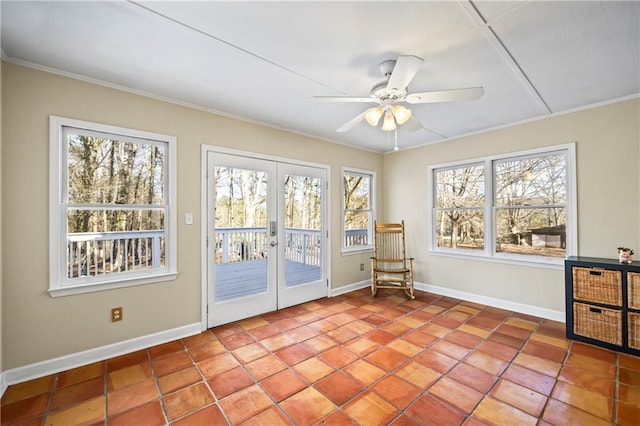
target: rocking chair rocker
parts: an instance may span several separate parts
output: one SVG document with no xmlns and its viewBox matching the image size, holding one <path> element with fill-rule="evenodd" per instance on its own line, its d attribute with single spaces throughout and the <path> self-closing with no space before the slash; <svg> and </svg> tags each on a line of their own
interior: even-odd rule
<svg viewBox="0 0 640 426">
<path fill-rule="evenodd" d="M 413 270 L 413 262 L 414 258 L 407 258 L 405 251 L 405 234 L 404 219 L 399 223 L 380 223 L 374 222 L 374 254 L 371 258 L 372 264 L 371 271 L 371 285 L 372 297 L 376 296 L 378 289 L 402 289 L 411 300 L 415 299 L 413 292 L 414 285 Z"/>
</svg>

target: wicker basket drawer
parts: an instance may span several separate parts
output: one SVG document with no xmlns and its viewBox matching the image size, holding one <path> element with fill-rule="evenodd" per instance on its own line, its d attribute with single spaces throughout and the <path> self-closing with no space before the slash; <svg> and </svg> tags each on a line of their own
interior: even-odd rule
<svg viewBox="0 0 640 426">
<path fill-rule="evenodd" d="M 633 349 L 640 350 L 640 313 L 628 312 L 628 346 Z"/>
<path fill-rule="evenodd" d="M 622 310 L 608 309 L 574 302 L 574 333 L 585 337 L 619 346 L 622 345 Z"/>
<path fill-rule="evenodd" d="M 573 298 L 584 301 L 593 302 L 615 306 L 622 306 L 622 271 L 589 268 L 573 267 L 572 273 L 573 275 Z"/>
<path fill-rule="evenodd" d="M 628 272 L 627 275 L 628 297 L 628 308 L 640 310 L 640 273 Z"/>
</svg>

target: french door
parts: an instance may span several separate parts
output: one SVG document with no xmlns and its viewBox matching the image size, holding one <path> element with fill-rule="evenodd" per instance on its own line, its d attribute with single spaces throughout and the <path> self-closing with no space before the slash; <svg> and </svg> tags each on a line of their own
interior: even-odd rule
<svg viewBox="0 0 640 426">
<path fill-rule="evenodd" d="M 210 151 L 207 154 L 207 293 L 208 328 L 324 297 L 328 294 L 327 266 L 326 187 L 326 168 Z"/>
</svg>

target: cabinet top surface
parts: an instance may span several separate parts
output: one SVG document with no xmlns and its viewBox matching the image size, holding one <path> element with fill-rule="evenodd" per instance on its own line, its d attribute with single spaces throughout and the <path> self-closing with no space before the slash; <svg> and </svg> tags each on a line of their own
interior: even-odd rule
<svg viewBox="0 0 640 426">
<path fill-rule="evenodd" d="M 585 257 L 581 256 L 571 256 L 565 259 L 565 265 L 570 264 L 568 265 L 581 264 L 591 264 L 595 266 L 610 267 L 615 267 L 618 269 L 629 269 L 636 270 L 640 269 L 640 261 L 633 261 L 631 264 L 621 263 L 617 259 L 605 258 Z"/>
</svg>

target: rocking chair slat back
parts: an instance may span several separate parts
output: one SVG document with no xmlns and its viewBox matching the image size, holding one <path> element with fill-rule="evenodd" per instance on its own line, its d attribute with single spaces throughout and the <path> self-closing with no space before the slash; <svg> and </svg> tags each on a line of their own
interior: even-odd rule
<svg viewBox="0 0 640 426">
<path fill-rule="evenodd" d="M 413 275 L 412 266 L 413 258 L 406 257 L 405 231 L 404 220 L 399 223 L 380 223 L 374 222 L 374 256 L 371 258 L 372 262 L 372 295 L 376 295 L 378 288 L 396 288 L 403 289 L 408 296 L 413 300 Z"/>
</svg>

